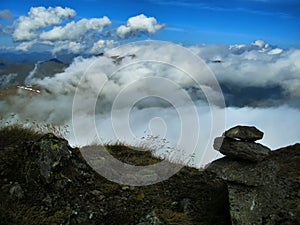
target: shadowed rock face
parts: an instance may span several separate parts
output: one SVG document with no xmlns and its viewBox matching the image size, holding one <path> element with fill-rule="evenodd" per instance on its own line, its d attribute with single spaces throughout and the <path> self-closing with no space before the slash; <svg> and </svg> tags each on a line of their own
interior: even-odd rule
<svg viewBox="0 0 300 225">
<path fill-rule="evenodd" d="M 218 150 L 219 151 L 223 154 L 229 157 L 238 159 L 247 160 L 255 162 L 263 160 L 266 156 L 268 156 L 271 150 L 265 146 L 261 145 L 262 144 L 247 142 L 239 141 L 237 140 L 224 137 L 219 137 L 215 139 L 214 144 L 214 149 Z"/>
<path fill-rule="evenodd" d="M 233 225 L 248 225 L 252 224 L 263 225 L 300 224 L 300 172 L 299 168 L 300 162 L 300 143 L 296 145 L 273 151 L 262 161 L 254 163 L 244 160 L 238 160 L 227 157 L 222 158 L 213 162 L 207 169 L 207 171 L 214 173 L 223 180 L 226 181 L 228 189 L 231 219 Z"/>
<path fill-rule="evenodd" d="M 263 225 L 300 224 L 300 174 L 299 170 L 300 162 L 300 144 L 280 149 L 275 151 L 271 151 L 266 147 L 256 143 L 246 142 L 252 134 L 248 136 L 240 135 L 233 135 L 237 129 L 233 128 L 226 132 L 231 137 L 219 137 L 215 139 L 214 147 L 226 156 L 211 163 L 206 170 L 215 174 L 227 183 L 228 190 L 231 219 L 233 225 L 248 225 L 252 224 Z M 255 129 L 243 128 L 246 133 L 257 130 Z M 232 138 L 237 138 L 243 136 L 243 140 L 236 140 Z"/>
<path fill-rule="evenodd" d="M 237 126 L 235 127 L 234 127 L 225 132 L 223 136 L 234 139 L 239 139 L 243 141 L 254 142 L 263 138 L 263 132 L 262 132 L 255 127 L 253 126 Z"/>
</svg>

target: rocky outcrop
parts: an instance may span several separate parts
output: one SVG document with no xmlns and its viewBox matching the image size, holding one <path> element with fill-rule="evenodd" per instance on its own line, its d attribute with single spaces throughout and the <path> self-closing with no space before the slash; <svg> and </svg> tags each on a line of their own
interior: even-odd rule
<svg viewBox="0 0 300 225">
<path fill-rule="evenodd" d="M 242 126 L 237 126 L 224 132 L 223 137 L 217 137 L 214 142 L 214 149 L 219 151 L 223 154 L 229 157 L 238 159 L 247 160 L 255 162 L 263 160 L 270 153 L 270 149 L 260 144 L 253 142 L 263 137 L 263 132 L 259 131 L 256 127 Z"/>
<path fill-rule="evenodd" d="M 262 145 L 257 143 L 248 142 L 240 141 L 233 139 L 225 137 L 219 137 L 215 139 L 214 144 L 214 148 L 219 151 L 223 154 L 229 157 L 238 159 L 247 160 L 255 162 L 263 160 L 264 158 L 268 156 L 271 151 L 268 147 Z"/>
<path fill-rule="evenodd" d="M 38 167 L 39 173 L 41 178 L 47 183 L 51 183 L 55 178 L 55 173 L 58 167 L 62 167 L 67 166 L 72 155 L 71 147 L 70 147 L 65 139 L 59 138 L 54 135 L 49 133 L 45 135 L 38 140 L 33 142 L 31 148 L 25 149 L 24 153 L 29 155 L 34 159 L 32 159 Z"/>
<path fill-rule="evenodd" d="M 235 140 L 228 137 L 221 137 L 216 139 L 215 143 L 222 153 L 226 154 L 226 156 L 211 163 L 206 171 L 212 172 L 227 183 L 229 198 L 231 220 L 233 225 L 250 225 L 254 224 L 258 225 L 299 224 L 300 218 L 300 207 L 298 203 L 300 202 L 300 174 L 299 170 L 300 160 L 300 144 L 270 152 L 269 149 L 256 143 Z M 232 136 L 232 132 L 225 132 L 225 135 L 229 133 L 232 138 L 237 138 Z M 248 137 L 242 137 L 245 140 L 249 141 Z"/>
</svg>

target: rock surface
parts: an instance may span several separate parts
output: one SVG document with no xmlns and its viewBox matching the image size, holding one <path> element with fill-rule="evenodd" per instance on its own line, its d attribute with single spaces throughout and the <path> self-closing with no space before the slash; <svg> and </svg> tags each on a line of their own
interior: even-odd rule
<svg viewBox="0 0 300 225">
<path fill-rule="evenodd" d="M 254 127 L 237 126 L 225 132 L 223 137 L 216 138 L 214 144 L 214 148 L 222 153 L 226 156 L 211 163 L 206 170 L 215 174 L 227 183 L 229 198 L 231 220 L 233 225 L 250 225 L 255 224 L 260 225 L 295 224 L 299 224 L 300 214 L 300 207 L 298 203 L 300 199 L 300 173 L 297 168 L 300 164 L 300 144 L 274 151 L 270 151 L 267 147 L 253 142 L 263 137 L 263 133 Z"/>
<path fill-rule="evenodd" d="M 228 138 L 237 139 L 239 139 L 243 141 L 254 142 L 263 138 L 263 132 L 257 129 L 256 127 L 252 126 L 236 126 L 232 128 L 226 131 L 225 130 L 224 136 Z"/>
<path fill-rule="evenodd" d="M 218 150 L 219 151 L 223 154 L 229 157 L 240 159 L 247 160 L 255 162 L 263 160 L 264 158 L 268 156 L 271 151 L 269 148 L 260 144 L 256 143 L 239 141 L 237 140 L 225 137 L 217 137 L 214 142 L 214 149 Z"/>
<path fill-rule="evenodd" d="M 9 192 L 12 196 L 18 199 L 20 199 L 24 197 L 24 193 L 21 186 L 17 183 L 16 183 L 10 188 Z"/>
<path fill-rule="evenodd" d="M 300 161 L 300 143 L 296 145 L 284 148 L 271 152 L 265 160 L 254 164 L 243 160 L 237 160 L 227 157 L 222 158 L 213 162 L 206 170 L 216 174 L 227 183 L 229 196 L 231 220 L 233 225 L 246 225 L 255 224 L 259 225 L 300 224 L 300 173 L 299 169 Z"/>
<path fill-rule="evenodd" d="M 30 149 L 25 149 L 25 154 L 29 154 L 36 158 L 34 159 L 39 168 L 40 175 L 46 183 L 51 183 L 55 179 L 54 175 L 55 173 L 56 167 L 64 166 L 68 161 L 71 157 L 72 151 L 71 153 L 71 148 L 68 143 L 65 139 L 59 138 L 54 135 L 49 133 L 45 135 L 38 140 L 33 143 Z"/>
</svg>

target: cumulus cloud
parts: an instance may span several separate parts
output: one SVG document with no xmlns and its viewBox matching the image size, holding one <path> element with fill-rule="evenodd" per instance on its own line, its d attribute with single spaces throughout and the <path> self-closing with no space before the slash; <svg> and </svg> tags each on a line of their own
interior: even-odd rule
<svg viewBox="0 0 300 225">
<path fill-rule="evenodd" d="M 76 54 L 80 53 L 97 54 L 102 52 L 106 48 L 115 45 L 118 40 L 137 36 L 143 34 L 154 34 L 159 30 L 165 26 L 159 23 L 154 17 L 147 17 L 142 14 L 128 19 L 127 24 L 116 28 L 109 29 L 112 23 L 110 19 L 106 16 L 99 18 L 92 18 L 88 19 L 84 18 L 78 21 L 75 20 L 76 13 L 75 10 L 69 8 L 55 7 L 51 7 L 47 8 L 43 7 L 32 7 L 26 16 L 20 16 L 14 23 L 12 27 L 11 34 L 14 41 L 19 43 L 15 50 L 22 51 L 28 51 L 38 45 L 49 45 L 52 49 L 52 53 L 55 54 L 60 51 L 65 51 Z M 6 11 L 1 11 L 3 19 L 8 17 L 8 16 Z M 72 19 L 72 21 L 67 21 Z"/>
<path fill-rule="evenodd" d="M 0 10 L 0 20 L 3 19 L 1 20 L 11 21 L 13 18 L 13 14 L 8 10 Z"/>
<path fill-rule="evenodd" d="M 52 50 L 52 53 L 55 54 L 62 51 L 66 50 L 69 53 L 73 53 L 77 54 L 83 52 L 85 50 L 85 46 L 82 43 L 74 41 L 69 41 L 69 40 L 67 41 L 62 41 L 56 42 Z"/>
<path fill-rule="evenodd" d="M 76 54 L 90 52 L 94 53 L 96 50 L 96 46 L 99 52 L 99 42 L 97 45 L 97 37 L 99 41 L 99 36 L 105 27 L 111 25 L 111 22 L 108 17 L 104 16 L 103 18 L 82 19 L 76 22 L 72 21 L 64 25 L 60 25 L 71 19 L 75 19 L 76 13 L 72 8 L 52 7 L 47 8 L 43 7 L 32 7 L 26 16 L 21 16 L 14 22 L 12 35 L 13 40 L 20 43 L 15 49 L 19 51 L 28 51 L 37 45 L 51 46 L 53 55 L 61 51 L 65 51 Z M 107 45 L 111 43 L 109 40 L 106 40 Z"/>
<path fill-rule="evenodd" d="M 121 38 L 126 38 L 140 35 L 141 34 L 148 34 L 152 35 L 163 28 L 164 28 L 164 25 L 157 22 L 157 20 L 153 17 L 148 17 L 143 14 L 129 18 L 126 25 L 123 25 L 117 28 L 117 35 Z"/>
<path fill-rule="evenodd" d="M 40 35 L 40 39 L 44 40 L 55 41 L 76 40 L 84 39 L 89 32 L 94 31 L 98 33 L 101 33 L 104 27 L 111 25 L 111 22 L 108 17 L 104 16 L 103 18 L 83 19 L 77 22 L 72 21 L 64 26 L 57 26 L 53 28 L 53 29 L 49 31 L 43 32 Z"/>
<path fill-rule="evenodd" d="M 22 16 L 18 18 L 14 25 L 13 39 L 16 41 L 29 41 L 38 38 L 39 35 L 38 30 L 40 29 L 49 27 L 60 24 L 66 20 L 75 17 L 76 13 L 73 9 L 68 8 L 56 7 L 55 8 L 51 7 L 47 8 L 43 7 L 32 7 L 28 13 L 28 16 Z"/>
<path fill-rule="evenodd" d="M 91 53 L 93 54 L 102 53 L 100 52 L 104 50 L 103 49 L 107 48 L 111 48 L 117 43 L 113 40 L 97 40 L 99 41 L 95 42 L 91 50 Z"/>
</svg>

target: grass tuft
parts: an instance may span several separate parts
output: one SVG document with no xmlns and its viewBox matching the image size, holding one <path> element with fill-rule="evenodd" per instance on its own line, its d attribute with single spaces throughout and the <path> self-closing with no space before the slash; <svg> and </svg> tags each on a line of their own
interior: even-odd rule
<svg viewBox="0 0 300 225">
<path fill-rule="evenodd" d="M 0 149 L 11 146 L 19 145 L 25 142 L 35 140 L 41 137 L 42 135 L 43 134 L 31 128 L 25 128 L 25 127 L 21 125 L 15 124 L 16 125 L 5 126 L 7 127 L 2 127 L 0 130 L 0 138 L 1 136 L 0 143 Z"/>
</svg>

